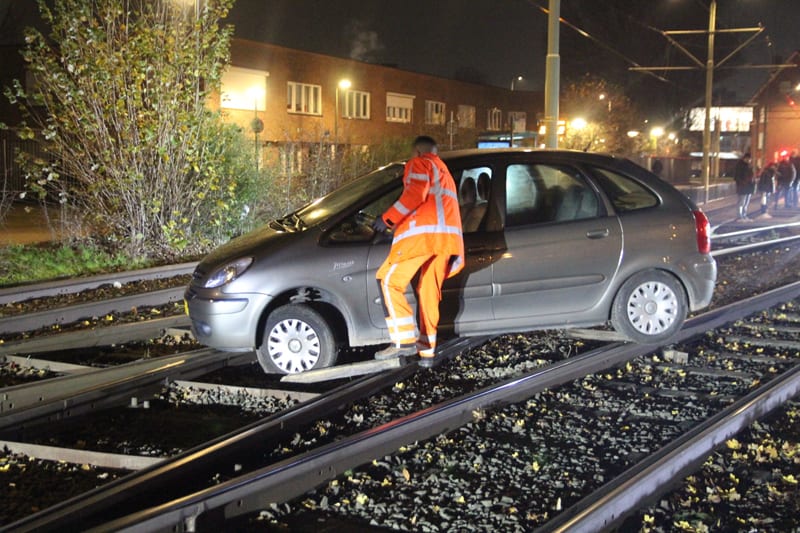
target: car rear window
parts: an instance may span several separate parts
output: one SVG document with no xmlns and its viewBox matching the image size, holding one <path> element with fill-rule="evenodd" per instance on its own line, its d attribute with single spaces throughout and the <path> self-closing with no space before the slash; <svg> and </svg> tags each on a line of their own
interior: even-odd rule
<svg viewBox="0 0 800 533">
<path fill-rule="evenodd" d="M 597 167 L 592 167 L 593 174 L 601 188 L 605 191 L 617 212 L 628 212 L 653 207 L 659 204 L 658 197 L 652 192 L 635 180 L 629 177 L 608 169 Z"/>
</svg>

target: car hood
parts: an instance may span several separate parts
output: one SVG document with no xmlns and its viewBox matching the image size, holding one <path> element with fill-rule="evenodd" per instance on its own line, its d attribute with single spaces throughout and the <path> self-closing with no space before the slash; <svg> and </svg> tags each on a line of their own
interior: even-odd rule
<svg viewBox="0 0 800 533">
<path fill-rule="evenodd" d="M 206 274 L 215 270 L 231 261 L 244 257 L 257 257 L 263 255 L 266 249 L 274 250 L 277 245 L 284 245 L 295 233 L 277 230 L 267 225 L 236 238 L 218 247 L 202 259 L 195 271 Z"/>
</svg>

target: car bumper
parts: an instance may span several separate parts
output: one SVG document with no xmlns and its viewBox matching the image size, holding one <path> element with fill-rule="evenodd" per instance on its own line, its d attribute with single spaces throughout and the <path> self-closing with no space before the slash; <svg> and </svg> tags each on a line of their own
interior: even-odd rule
<svg viewBox="0 0 800 533">
<path fill-rule="evenodd" d="M 262 312 L 272 297 L 262 294 L 245 294 L 227 295 L 221 298 L 206 298 L 189 288 L 185 294 L 186 305 L 191 322 L 191 329 L 198 342 L 217 349 L 227 351 L 249 351 L 255 348 L 257 331 Z"/>
<path fill-rule="evenodd" d="M 717 274 L 717 267 L 715 259 L 709 255 L 698 255 L 680 265 L 684 274 L 683 278 L 686 285 L 689 301 L 689 306 L 691 311 L 696 311 L 704 308 L 708 306 L 712 299 L 716 282 Z"/>
</svg>

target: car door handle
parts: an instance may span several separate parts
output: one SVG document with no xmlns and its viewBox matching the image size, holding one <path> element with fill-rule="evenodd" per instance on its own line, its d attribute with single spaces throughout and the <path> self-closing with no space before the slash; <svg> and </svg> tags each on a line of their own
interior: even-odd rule
<svg viewBox="0 0 800 533">
<path fill-rule="evenodd" d="M 466 253 L 471 255 L 478 254 L 482 254 L 487 253 L 491 251 L 489 247 L 485 246 L 474 246 L 476 247 L 471 247 L 466 250 Z"/>
<path fill-rule="evenodd" d="M 609 236 L 609 232 L 608 228 L 602 228 L 604 229 L 591 230 L 586 233 L 586 237 L 590 239 L 600 239 L 605 238 Z"/>
</svg>

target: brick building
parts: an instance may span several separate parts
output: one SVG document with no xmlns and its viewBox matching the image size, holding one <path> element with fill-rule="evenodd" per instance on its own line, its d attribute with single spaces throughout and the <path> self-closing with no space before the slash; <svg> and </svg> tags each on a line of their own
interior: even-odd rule
<svg viewBox="0 0 800 533">
<path fill-rule="evenodd" d="M 543 108 L 542 93 L 518 91 L 452 80 L 390 67 L 302 51 L 264 43 L 234 39 L 231 48 L 231 65 L 222 80 L 221 94 L 212 105 L 219 106 L 227 117 L 249 131 L 255 115 L 264 123 L 259 138 L 267 143 L 309 143 L 328 142 L 333 144 L 373 145 L 392 138 L 407 138 L 423 133 L 436 137 L 442 146 L 449 146 L 448 122 L 453 121 L 457 126 L 453 139 L 453 147 L 474 147 L 479 133 L 514 131 L 536 130 L 536 117 Z"/>
<path fill-rule="evenodd" d="M 784 152 L 789 153 L 800 148 L 800 68 L 787 68 L 776 71 L 751 99 L 749 105 L 754 106 L 751 144 L 755 163 L 759 166 L 779 159 Z M 800 66 L 800 52 L 795 52 L 786 62 Z"/>
</svg>

